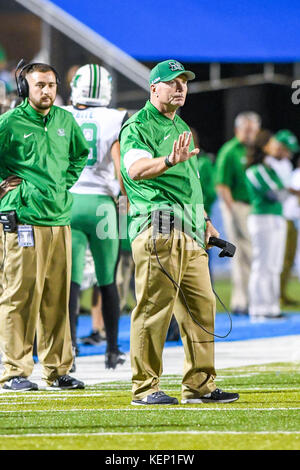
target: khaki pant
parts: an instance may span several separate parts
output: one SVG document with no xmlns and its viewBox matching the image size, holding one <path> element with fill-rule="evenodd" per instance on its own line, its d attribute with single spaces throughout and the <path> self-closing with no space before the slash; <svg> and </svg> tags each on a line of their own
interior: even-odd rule
<svg viewBox="0 0 300 470">
<path fill-rule="evenodd" d="M 248 288 L 251 265 L 252 254 L 250 237 L 247 226 L 247 221 L 250 210 L 250 205 L 237 201 L 233 202 L 233 208 L 234 218 L 224 202 L 220 202 L 220 206 L 225 230 L 228 241 L 236 245 L 236 252 L 231 262 L 232 274 L 231 310 L 242 311 L 246 311 L 248 308 Z"/>
<path fill-rule="evenodd" d="M 192 398 L 199 397 L 216 389 L 214 381 L 216 374 L 214 366 L 214 337 L 205 332 L 192 320 L 184 304 L 182 295 L 163 272 L 157 260 L 155 253 L 151 227 L 137 237 L 132 244 L 133 258 L 135 262 L 135 276 L 137 305 L 132 314 L 131 325 L 131 361 L 133 376 L 133 399 L 139 399 L 159 389 L 159 378 L 162 373 L 162 353 L 173 311 L 178 322 L 183 343 L 185 356 L 182 386 L 182 398 Z M 160 262 L 165 269 L 181 287 L 192 314 L 207 331 L 214 332 L 215 309 L 216 303 L 212 289 L 208 267 L 208 256 L 205 250 L 201 248 L 186 234 L 173 230 L 170 236 L 159 234 L 156 240 L 157 250 Z"/>
<path fill-rule="evenodd" d="M 287 286 L 292 268 L 294 263 L 297 249 L 297 244 L 298 232 L 296 227 L 294 221 L 290 220 L 287 220 L 287 236 L 286 240 L 284 260 L 283 269 L 281 275 L 281 297 L 282 301 L 287 300 Z"/>
<path fill-rule="evenodd" d="M 66 374 L 72 366 L 72 353 L 68 309 L 71 261 L 71 236 L 70 227 L 66 226 L 56 227 L 48 227 L 34 226 L 34 233 L 35 247 L 19 247 L 17 233 L 2 233 L 4 255 L 3 278 L 3 293 L 0 299 L 0 348 L 3 355 L 2 360 L 5 369 L 0 381 L 4 382 L 15 376 L 30 377 L 34 365 L 32 356 L 34 339 L 37 331 L 37 340 L 38 356 L 43 368 L 43 378 L 49 385 L 60 375 Z"/>
</svg>

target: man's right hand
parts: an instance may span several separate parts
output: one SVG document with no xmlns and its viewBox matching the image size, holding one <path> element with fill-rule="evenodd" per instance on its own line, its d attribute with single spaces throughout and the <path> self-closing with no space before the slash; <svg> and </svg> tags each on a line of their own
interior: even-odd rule
<svg viewBox="0 0 300 470">
<path fill-rule="evenodd" d="M 174 165 L 178 163 L 183 162 L 187 160 L 193 156 L 198 154 L 200 152 L 200 148 L 196 148 L 190 152 L 189 149 L 192 137 L 192 132 L 185 132 L 180 135 L 177 141 L 174 141 L 172 151 L 168 158 L 171 164 Z"/>
<path fill-rule="evenodd" d="M 21 184 L 23 180 L 20 178 L 14 175 L 11 175 L 0 183 L 0 199 L 1 199 L 10 191 L 14 189 Z"/>
</svg>

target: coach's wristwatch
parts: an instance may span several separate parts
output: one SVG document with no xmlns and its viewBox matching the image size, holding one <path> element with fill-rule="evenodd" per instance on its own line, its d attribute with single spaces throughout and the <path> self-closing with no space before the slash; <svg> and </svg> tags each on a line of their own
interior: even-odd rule
<svg viewBox="0 0 300 470">
<path fill-rule="evenodd" d="M 167 167 L 169 167 L 169 168 L 174 166 L 175 165 L 171 163 L 169 159 L 169 155 L 170 156 L 169 154 L 165 159 L 164 162 Z"/>
</svg>

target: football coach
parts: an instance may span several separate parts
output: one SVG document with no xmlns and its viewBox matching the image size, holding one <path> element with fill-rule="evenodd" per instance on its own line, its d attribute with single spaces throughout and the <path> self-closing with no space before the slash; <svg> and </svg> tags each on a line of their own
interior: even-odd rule
<svg viewBox="0 0 300 470">
<path fill-rule="evenodd" d="M 22 104 L 2 115 L 0 121 L 0 219 L 4 223 L 3 240 L 3 291 L 0 301 L 0 346 L 4 371 L 0 381 L 4 389 L 27 391 L 38 389 L 37 385 L 28 379 L 33 369 L 33 346 L 37 330 L 38 357 L 43 367 L 43 378 L 49 386 L 65 389 L 84 388 L 84 383 L 67 375 L 73 363 L 68 310 L 70 282 L 71 258 L 70 212 L 73 198 L 68 191 L 77 180 L 87 160 L 88 148 L 83 133 L 70 113 L 53 105 L 56 95 L 59 78 L 54 68 L 48 65 L 36 63 L 20 66 L 16 75 L 18 92 L 24 99 Z"/>
<path fill-rule="evenodd" d="M 203 209 L 203 198 L 196 161 L 199 150 L 194 148 L 189 126 L 175 113 L 185 102 L 189 81 L 196 76 L 176 60 L 167 60 L 156 65 L 150 72 L 150 99 L 142 109 L 131 117 L 123 126 L 120 133 L 121 153 L 121 170 L 131 209 L 132 222 L 129 229 L 135 266 L 135 276 L 137 305 L 132 313 L 131 324 L 131 356 L 133 391 L 132 405 L 178 404 L 178 400 L 165 394 L 159 387 L 159 379 L 162 373 L 162 352 L 171 317 L 174 311 L 179 326 L 184 348 L 185 358 L 182 386 L 182 403 L 217 402 L 221 404 L 239 399 L 239 394 L 225 392 L 217 388 L 215 383 L 214 342 L 215 297 L 212 289 L 208 266 L 208 257 L 206 250 L 210 236 L 220 236 Z"/>
</svg>

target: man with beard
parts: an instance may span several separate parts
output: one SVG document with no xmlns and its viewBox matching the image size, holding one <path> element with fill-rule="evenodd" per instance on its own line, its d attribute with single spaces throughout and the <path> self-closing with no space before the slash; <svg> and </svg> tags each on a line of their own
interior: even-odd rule
<svg viewBox="0 0 300 470">
<path fill-rule="evenodd" d="M 0 345 L 4 370 L 0 382 L 5 389 L 16 390 L 37 390 L 37 385 L 28 379 L 33 369 L 33 347 L 36 330 L 38 355 L 43 368 L 43 378 L 50 387 L 62 389 L 84 388 L 84 384 L 68 375 L 73 361 L 68 312 L 68 307 L 71 266 L 71 247 L 70 218 L 72 196 L 68 191 L 77 180 L 86 163 L 88 152 L 88 147 L 81 130 L 70 113 L 53 105 L 59 80 L 57 73 L 51 66 L 44 64 L 28 64 L 21 67 L 16 78 L 19 95 L 24 99 L 22 104 L 1 116 L 0 123 L 0 221 L 9 219 L 3 233 L 3 293 L 0 299 Z"/>
</svg>

